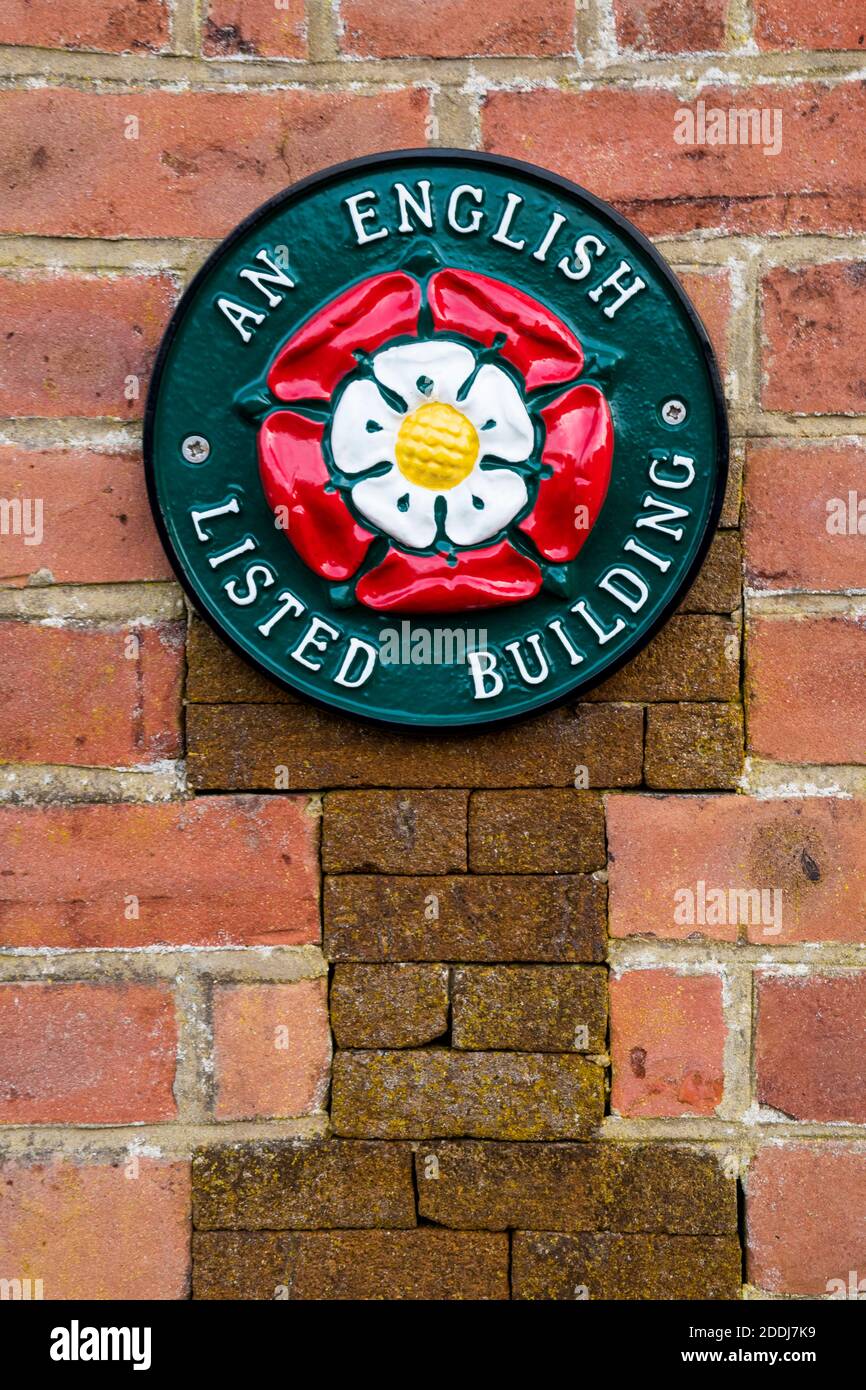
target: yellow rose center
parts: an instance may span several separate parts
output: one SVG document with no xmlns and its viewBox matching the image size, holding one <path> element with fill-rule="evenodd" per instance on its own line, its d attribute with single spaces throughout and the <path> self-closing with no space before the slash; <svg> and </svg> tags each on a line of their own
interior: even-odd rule
<svg viewBox="0 0 866 1390">
<path fill-rule="evenodd" d="M 441 491 L 452 489 L 468 476 L 476 463 L 479 451 L 478 435 L 472 423 L 461 411 L 447 403 L 429 402 L 418 407 L 404 418 L 397 437 L 395 449 L 397 466 L 407 481 L 432 490 Z"/>
</svg>

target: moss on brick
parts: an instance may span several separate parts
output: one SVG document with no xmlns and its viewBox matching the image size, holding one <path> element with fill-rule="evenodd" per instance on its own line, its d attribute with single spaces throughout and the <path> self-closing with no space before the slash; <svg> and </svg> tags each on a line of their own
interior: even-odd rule
<svg viewBox="0 0 866 1390">
<path fill-rule="evenodd" d="M 336 1133 L 353 1136 L 403 1138 L 445 1135 L 531 1140 L 588 1137 L 601 1121 L 603 1112 L 603 1073 L 601 1067 L 579 1056 L 526 1053 L 455 1052 L 438 1047 L 417 1051 L 337 1052 L 333 1070 L 332 1120 Z"/>
<path fill-rule="evenodd" d="M 653 789 L 730 789 L 736 787 L 743 771 L 743 711 L 739 704 L 691 704 L 655 705 L 648 708 L 645 759 L 645 781 Z"/>
<path fill-rule="evenodd" d="M 735 1238 L 719 1236 L 665 1236 L 581 1233 L 577 1234 L 517 1232 L 514 1238 L 512 1278 L 515 1299 L 573 1300 L 580 1297 L 596 1300 L 731 1300 L 740 1297 L 741 1263 L 739 1244 Z"/>
<path fill-rule="evenodd" d="M 349 875 L 327 877 L 324 886 L 325 951 L 331 960 L 452 961 L 599 961 L 604 957 L 605 885 L 583 876 L 547 876 L 383 877 Z"/>
<path fill-rule="evenodd" d="M 380 791 L 331 792 L 324 799 L 322 858 L 324 872 L 437 873 L 459 872 L 466 869 L 467 808 L 468 792 L 462 791 L 399 790 Z"/>
<path fill-rule="evenodd" d="M 564 1052 L 604 1052 L 607 1022 L 607 975 L 605 969 L 579 966 L 538 965 L 534 966 L 464 966 L 453 972 L 453 1045 L 458 1048 Z"/>
<path fill-rule="evenodd" d="M 603 806 L 599 795 L 570 789 L 476 792 L 469 802 L 469 852 L 471 870 L 478 872 L 521 873 L 571 873 L 592 871 L 603 867 L 606 859 Z"/>
<path fill-rule="evenodd" d="M 344 964 L 335 968 L 330 997 L 331 1023 L 338 1046 L 354 1048 L 388 1048 L 417 1047 L 441 1037 L 447 1031 L 449 1010 L 449 970 L 445 965 L 400 963 L 392 965 L 378 964 Z"/>
<path fill-rule="evenodd" d="M 196 1150 L 192 1164 L 193 1223 L 198 1229 L 227 1228 L 239 1229 L 391 1226 L 408 1227 L 416 1225 L 410 1148 L 403 1144 L 324 1140 L 311 1142 L 253 1142 L 237 1145 L 212 1145 Z"/>
</svg>

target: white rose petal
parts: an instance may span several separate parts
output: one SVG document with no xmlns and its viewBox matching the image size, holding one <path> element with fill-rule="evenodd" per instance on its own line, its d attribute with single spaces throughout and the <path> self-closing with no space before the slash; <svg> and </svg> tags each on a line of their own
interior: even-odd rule
<svg viewBox="0 0 866 1390">
<path fill-rule="evenodd" d="M 491 364 L 486 364 L 481 367 L 460 407 L 478 432 L 481 460 L 486 454 L 513 462 L 524 462 L 532 452 L 534 444 L 534 430 L 526 408 L 512 379 L 501 369 Z"/>
<path fill-rule="evenodd" d="M 437 530 L 434 512 L 437 495 L 436 491 L 411 485 L 395 466 L 387 474 L 360 480 L 352 489 L 352 499 L 359 511 L 376 525 L 399 542 L 411 548 L 425 548 L 433 544 Z M 398 507 L 398 501 L 407 496 L 410 501 L 405 512 Z"/>
<path fill-rule="evenodd" d="M 349 384 L 341 396 L 334 414 L 330 438 L 332 454 L 337 468 L 348 474 L 360 472 L 384 461 L 394 462 L 396 438 L 403 416 L 388 405 L 374 382 L 367 378 Z M 378 429 L 368 428 L 377 425 Z"/>
<path fill-rule="evenodd" d="M 528 496 L 525 482 L 521 476 L 507 468 L 483 469 L 476 467 L 466 479 L 447 494 L 447 514 L 445 529 L 450 540 L 458 545 L 476 545 L 501 531 L 526 504 Z M 483 505 L 479 509 L 473 499 L 478 499 Z"/>
<path fill-rule="evenodd" d="M 404 400 L 409 411 L 429 400 L 455 404 L 458 391 L 475 368 L 475 355 L 466 347 L 448 340 L 433 340 L 407 343 L 386 349 L 373 358 L 373 369 L 377 378 L 387 387 L 394 391 Z M 427 391 L 420 390 L 417 380 L 425 378 L 432 384 Z"/>
</svg>

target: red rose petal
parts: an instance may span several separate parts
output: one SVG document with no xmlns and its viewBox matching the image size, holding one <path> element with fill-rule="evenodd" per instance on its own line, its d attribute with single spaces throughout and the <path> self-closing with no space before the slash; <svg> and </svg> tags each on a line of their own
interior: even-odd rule
<svg viewBox="0 0 866 1390">
<path fill-rule="evenodd" d="M 361 577 L 356 589 L 356 598 L 371 608 L 382 611 L 427 612 L 454 611 L 512 603 L 535 597 L 543 580 L 538 566 L 504 541 L 495 546 L 480 550 L 458 553 L 456 564 L 449 565 L 442 555 L 419 556 L 391 549 L 382 563 Z"/>
<path fill-rule="evenodd" d="M 575 378 L 583 368 L 584 354 L 578 339 L 564 323 L 533 298 L 503 282 L 466 271 L 446 269 L 433 274 L 429 283 L 428 298 L 436 329 L 468 334 L 489 346 L 497 333 L 506 333 L 507 341 L 501 349 L 502 356 L 523 374 L 528 391 Z"/>
<path fill-rule="evenodd" d="M 268 416 L 259 430 L 258 442 L 260 474 L 266 498 L 272 509 L 285 507 L 284 528 L 294 548 L 309 567 L 328 581 L 344 581 L 357 571 L 374 537 L 357 524 L 337 492 L 326 493 L 324 489 L 330 478 L 322 452 L 324 424 L 285 410 Z"/>
<path fill-rule="evenodd" d="M 561 563 L 574 560 L 597 518 L 606 495 L 610 478 L 614 441 L 612 420 L 606 399 L 595 386 L 582 385 L 574 388 L 541 412 L 546 426 L 546 441 L 541 460 L 554 469 L 553 475 L 541 481 L 536 505 L 519 526 L 534 542 L 542 555 L 552 562 Z M 586 517 L 576 511 L 578 507 L 586 507 Z"/>
<path fill-rule="evenodd" d="M 279 399 L 287 401 L 328 397 L 344 375 L 357 365 L 353 352 L 359 348 L 372 352 L 390 337 L 416 332 L 420 301 L 420 287 L 417 281 L 403 272 L 389 272 L 372 277 L 348 290 L 316 314 L 287 341 L 270 368 L 267 381 L 269 388 Z"/>
</svg>

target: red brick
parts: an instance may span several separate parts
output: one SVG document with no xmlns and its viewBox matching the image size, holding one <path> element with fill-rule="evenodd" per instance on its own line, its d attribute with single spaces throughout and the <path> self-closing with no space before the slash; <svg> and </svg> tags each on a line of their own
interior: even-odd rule
<svg viewBox="0 0 866 1390">
<path fill-rule="evenodd" d="M 7 1124 L 50 1123 L 91 1124 L 125 1124 L 173 1118 L 176 1110 L 172 1092 L 178 1033 L 170 988 L 138 984 L 10 983 L 0 986 L 0 1122 Z"/>
<path fill-rule="evenodd" d="M 61 88 L 4 91 L 0 96 L 0 185 L 3 190 L 0 231 L 49 235 L 222 237 L 255 207 L 302 176 L 337 161 L 383 149 L 424 145 L 429 99 L 427 91 L 403 89 L 376 93 L 284 91 L 94 93 Z M 138 139 L 124 138 L 128 116 L 139 118 Z"/>
<path fill-rule="evenodd" d="M 724 1087 L 724 1050 L 726 1031 L 722 1005 L 722 981 L 718 975 L 690 975 L 667 969 L 630 970 L 611 980 L 611 1048 L 613 1071 L 612 1107 L 619 1115 L 631 1116 L 713 1115 L 722 1099 Z"/>
<path fill-rule="evenodd" d="M 341 0 L 341 50 L 354 56 L 386 58 L 407 56 L 444 57 L 514 55 L 540 56 L 575 52 L 574 7 L 570 0 L 424 0 L 423 4 L 407 4 L 405 0 Z"/>
<path fill-rule="evenodd" d="M 618 42 L 624 47 L 657 53 L 675 53 L 719 50 L 725 48 L 725 28 L 728 0 L 615 0 L 614 9 Z"/>
<path fill-rule="evenodd" d="M 757 998 L 756 1070 L 758 1102 L 795 1119 L 820 1122 L 845 1121 L 859 1123 L 866 1121 L 866 1093 L 863 1086 L 862 1060 L 866 1046 L 866 973 L 854 972 L 842 975 L 822 976 L 758 975 Z"/>
<path fill-rule="evenodd" d="M 861 800 L 836 800 L 825 797 L 760 800 L 737 796 L 668 796 L 619 795 L 608 799 L 607 814 L 610 855 L 610 930 L 617 938 L 646 932 L 668 940 L 709 937 L 733 940 L 737 934 L 737 925 L 690 925 L 674 921 L 677 889 L 690 888 L 695 894 L 700 880 L 710 888 L 778 889 L 781 894 L 781 932 L 772 931 L 774 900 L 767 898 L 769 926 L 752 911 L 749 939 L 768 946 L 796 941 L 863 941 L 866 928 L 866 804 Z"/>
<path fill-rule="evenodd" d="M 866 620 L 823 616 L 819 618 L 752 619 L 747 630 L 747 743 L 752 753 L 765 758 L 792 763 L 833 764 L 866 764 Z"/>
<path fill-rule="evenodd" d="M 831 5 L 817 6 L 810 0 L 755 0 L 755 32 L 759 48 L 770 50 L 859 50 L 866 44 L 866 21 L 860 0 L 835 0 Z"/>
<path fill-rule="evenodd" d="M 853 445 L 829 443 L 795 447 L 786 443 L 771 444 L 753 443 L 748 448 L 745 487 L 746 504 L 745 549 L 747 581 L 752 588 L 778 590 L 837 591 L 864 586 L 864 537 L 866 533 L 866 449 Z"/>
<path fill-rule="evenodd" d="M 809 83 L 787 88 L 774 87 L 701 89 L 700 97 L 708 109 L 778 109 L 782 111 L 783 143 L 780 154 L 766 157 L 760 145 L 691 146 L 674 141 L 678 110 L 697 110 L 694 102 L 684 103 L 681 94 L 648 85 L 636 91 L 610 88 L 585 91 L 539 88 L 527 91 L 495 91 L 488 94 L 482 114 L 484 149 L 532 160 L 601 193 L 649 234 L 675 234 L 697 228 L 716 228 L 731 232 L 814 232 L 862 228 L 866 223 L 866 201 L 859 172 L 866 158 L 866 90 L 861 82 L 845 82 L 833 88 Z"/>
<path fill-rule="evenodd" d="M 0 43 L 48 48 L 89 49 L 112 52 L 160 51 L 167 46 L 169 35 L 169 7 L 165 0 L 136 0 L 132 3 L 120 3 L 116 0 L 65 0 L 61 3 L 35 3 L 31 0 L 4 0 L 0 23 Z"/>
<path fill-rule="evenodd" d="M 727 271 L 713 272 L 683 272 L 678 274 L 678 278 L 701 317 L 715 351 L 723 378 L 728 361 L 728 342 L 732 304 L 732 296 L 730 276 Z"/>
<path fill-rule="evenodd" d="M 772 1144 L 761 1149 L 749 1168 L 747 1185 L 748 1277 L 751 1284 L 772 1293 L 789 1293 L 816 1296 L 840 1290 L 829 1281 L 841 1280 L 848 1284 L 850 1271 L 857 1271 L 856 1280 L 862 1279 L 866 1268 L 866 1149 L 838 1144 Z"/>
<path fill-rule="evenodd" d="M 0 583 L 22 584 L 38 570 L 58 583 L 124 582 L 171 578 L 172 571 L 156 533 L 147 499 L 141 456 L 121 454 L 99 454 L 84 450 L 46 451 L 0 446 L 0 499 L 9 504 L 0 515 Z M 32 510 L 37 500 L 42 512 Z"/>
<path fill-rule="evenodd" d="M 305 0 L 244 0 L 210 0 L 207 5 L 202 49 L 206 56 L 221 57 L 244 56 L 277 57 L 300 59 L 307 55 Z"/>
<path fill-rule="evenodd" d="M 5 327 L 0 341 L 0 413 L 11 416 L 141 418 L 149 373 L 177 292 L 168 276 L 114 275 L 110 277 L 68 273 L 27 272 L 1 277 Z M 127 387 L 138 396 L 127 400 Z"/>
<path fill-rule="evenodd" d="M 4 846 L 4 871 L 0 879 L 0 929 L 4 946 L 136 946 L 164 943 L 208 945 L 247 944 L 285 945 L 320 940 L 317 893 L 316 824 L 308 812 L 306 799 L 291 797 L 224 796 L 177 804 L 146 805 L 130 804 L 0 808 L 0 837 Z"/>
<path fill-rule="evenodd" d="M 217 985 L 213 994 L 213 1023 L 215 1072 L 215 1115 L 220 1119 L 297 1116 L 322 1110 L 327 1090 L 331 1047 L 327 1007 L 327 981 L 321 979 L 282 983 Z"/>
<path fill-rule="evenodd" d="M 2 1252 L 2 1276 L 41 1279 L 45 1300 L 164 1300 L 185 1298 L 189 1281 L 189 1230 L 190 1187 L 189 1164 L 126 1156 L 115 1162 L 76 1162 L 59 1157 L 33 1164 L 9 1159 L 0 1170 L 5 1200 L 0 1204 L 0 1248 Z"/>
<path fill-rule="evenodd" d="M 807 414 L 866 413 L 866 382 L 862 363 L 866 350 L 866 320 L 861 309 L 866 277 L 866 261 L 838 261 L 795 268 L 777 267 L 765 275 L 762 286 L 763 333 L 765 342 L 763 400 L 765 409 Z M 835 157 L 840 161 L 845 158 L 840 148 Z"/>
<path fill-rule="evenodd" d="M 118 628 L 52 627 L 9 621 L 0 623 L 0 705 L 3 715 L 0 755 L 3 761 L 88 766 L 135 766 L 177 756 L 180 752 L 180 692 L 183 668 L 183 628 L 177 624 Z"/>
</svg>

